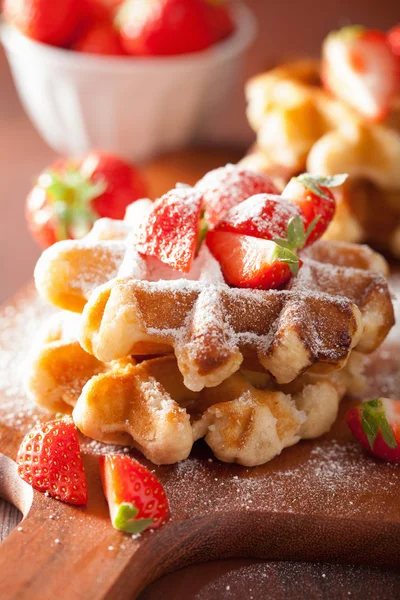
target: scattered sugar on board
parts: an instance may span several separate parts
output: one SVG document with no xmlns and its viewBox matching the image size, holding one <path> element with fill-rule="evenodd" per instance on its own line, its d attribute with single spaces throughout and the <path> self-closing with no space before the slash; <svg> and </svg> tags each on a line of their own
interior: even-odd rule
<svg viewBox="0 0 400 600">
<path fill-rule="evenodd" d="M 232 560 L 220 563 L 217 573 L 210 563 L 195 567 L 203 582 L 200 588 L 193 597 L 193 600 L 230 599 L 246 598 L 246 600 L 258 600 L 262 598 L 282 597 L 291 598 L 336 598 L 355 597 L 370 600 L 375 599 L 379 589 L 385 598 L 397 598 L 400 575 L 395 575 L 394 569 L 351 565 L 317 564 L 294 562 L 268 562 L 249 559 Z"/>
<path fill-rule="evenodd" d="M 382 502 L 381 506 L 395 501 L 396 491 L 400 484 L 400 466 L 388 463 L 380 463 L 378 473 L 375 462 L 365 455 L 356 442 L 321 441 L 319 445 L 310 451 L 309 456 L 295 469 L 279 469 L 266 472 L 246 468 L 235 465 L 228 472 L 223 464 L 214 461 L 213 469 L 204 461 L 192 457 L 174 467 L 165 477 L 167 493 L 172 507 L 179 505 L 182 494 L 186 495 L 189 514 L 202 514 L 226 510 L 226 498 L 229 498 L 229 507 L 233 510 L 241 510 L 264 509 L 268 512 L 303 512 L 322 513 L 326 515 L 337 515 L 339 499 L 342 516 L 357 515 L 365 517 L 369 512 L 368 491 L 379 485 Z M 382 470 L 384 470 L 386 483 L 382 486 Z M 169 469 L 165 466 L 162 471 Z"/>
</svg>

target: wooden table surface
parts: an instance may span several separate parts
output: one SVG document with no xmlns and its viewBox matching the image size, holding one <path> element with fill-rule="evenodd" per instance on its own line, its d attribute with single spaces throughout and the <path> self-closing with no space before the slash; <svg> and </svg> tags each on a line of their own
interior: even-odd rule
<svg viewBox="0 0 400 600">
<path fill-rule="evenodd" d="M 372 568 L 332 565 L 244 560 L 227 560 L 189 567 L 164 577 L 150 586 L 141 596 L 141 600 L 172 599 L 183 597 L 188 599 L 209 600 L 224 598 L 242 599 L 275 598 L 302 598 L 312 599 L 359 598 L 365 600 L 378 598 L 384 600 L 399 597 L 400 574 L 389 568 Z M 0 221 L 0 266 L 2 279 L 5 283 L 1 289 L 1 299 L 9 296 L 30 277 L 38 252 L 25 231 L 22 201 L 33 175 L 52 159 L 53 154 L 39 138 L 24 115 L 11 85 L 4 58 L 0 53 L 0 200 L 3 204 L 3 212 Z M 198 150 L 193 150 L 183 155 L 179 154 L 159 159 L 147 168 L 155 195 L 189 173 L 192 179 L 198 177 L 206 170 L 229 160 L 234 161 L 240 155 L 234 151 L 215 151 L 211 153 Z M 0 542 L 17 525 L 20 518 L 17 510 L 0 500 Z"/>
</svg>

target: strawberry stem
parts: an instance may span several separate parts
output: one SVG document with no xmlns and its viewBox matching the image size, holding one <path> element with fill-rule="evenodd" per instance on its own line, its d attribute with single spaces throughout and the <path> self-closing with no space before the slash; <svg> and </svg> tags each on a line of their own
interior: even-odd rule
<svg viewBox="0 0 400 600">
<path fill-rule="evenodd" d="M 397 448 L 397 443 L 395 437 L 387 419 L 384 406 L 381 399 L 379 398 L 364 403 L 360 406 L 362 421 L 362 426 L 363 430 L 366 435 L 371 448 L 372 450 L 377 436 L 380 431 L 384 440 L 388 447 L 393 449 Z"/>
</svg>

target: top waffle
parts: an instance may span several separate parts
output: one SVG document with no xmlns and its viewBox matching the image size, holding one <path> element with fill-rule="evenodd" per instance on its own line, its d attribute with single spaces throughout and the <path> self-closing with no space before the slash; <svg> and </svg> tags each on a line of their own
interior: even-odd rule
<svg viewBox="0 0 400 600">
<path fill-rule="evenodd" d="M 303 268 L 286 289 L 269 291 L 230 288 L 225 282 L 218 264 L 204 245 L 189 272 L 185 277 L 153 258 L 144 258 L 134 249 L 137 228 L 149 206 L 149 201 L 140 201 L 131 206 L 125 222 L 98 221 L 89 235 L 81 241 L 60 242 L 44 252 L 38 263 L 35 274 L 38 290 L 50 302 L 66 310 L 82 311 L 81 345 L 103 363 L 130 355 L 175 353 L 186 387 L 195 391 L 218 385 L 243 365 L 268 371 L 278 383 L 288 383 L 310 367 L 324 372 L 341 368 L 346 362 L 353 347 L 362 352 L 370 352 L 379 345 L 393 324 L 393 310 L 385 277 L 388 267 L 383 259 L 366 247 L 330 242 L 319 242 L 302 252 Z"/>
<path fill-rule="evenodd" d="M 361 117 L 349 106 L 334 97 L 320 87 L 320 64 L 315 61 L 300 61 L 284 65 L 251 79 L 246 88 L 248 104 L 247 115 L 250 123 L 257 134 L 257 145 L 243 161 L 243 165 L 268 173 L 286 181 L 293 175 L 306 170 L 312 173 L 329 175 L 339 172 L 347 172 L 350 176 L 340 196 L 337 213 L 328 231 L 328 238 L 350 241 L 367 241 L 400 255 L 400 128 L 400 95 L 394 100 L 391 111 L 385 120 L 380 123 L 369 122 Z"/>
</svg>

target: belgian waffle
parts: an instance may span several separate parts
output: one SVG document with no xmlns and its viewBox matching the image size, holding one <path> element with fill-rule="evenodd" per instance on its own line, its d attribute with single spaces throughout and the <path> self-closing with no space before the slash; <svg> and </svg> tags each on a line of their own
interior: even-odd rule
<svg viewBox="0 0 400 600">
<path fill-rule="evenodd" d="M 251 79 L 246 86 L 248 105 L 247 113 L 250 124 L 257 134 L 257 144 L 243 161 L 243 165 L 275 176 L 285 182 L 292 176 L 304 171 L 324 175 L 346 172 L 350 175 L 339 196 L 337 214 L 326 234 L 328 238 L 355 242 L 366 241 L 400 256 L 400 129 L 400 97 L 395 98 L 390 115 L 380 124 L 368 123 L 355 113 L 352 108 L 337 100 L 321 88 L 319 75 L 320 65 L 315 61 L 300 61 L 284 65 Z"/>
<path fill-rule="evenodd" d="M 362 355 L 354 353 L 344 369 L 329 375 L 306 374 L 290 385 L 278 386 L 268 375 L 239 370 L 218 386 L 194 392 L 186 387 L 173 355 L 139 361 L 130 358 L 106 364 L 87 354 L 76 341 L 76 332 L 80 317 L 63 312 L 53 316 L 38 336 L 28 378 L 28 391 L 35 402 L 51 411 L 71 412 L 77 427 L 86 435 L 99 441 L 134 446 L 153 462 L 159 464 L 175 463 L 188 457 L 195 440 L 203 437 L 219 459 L 228 462 L 236 462 L 248 466 L 264 463 L 301 439 L 316 437 L 329 430 L 336 417 L 340 400 L 347 391 L 358 392 L 363 385 L 362 368 Z"/>
<path fill-rule="evenodd" d="M 218 385 L 238 370 L 243 363 L 253 370 L 265 370 L 280 384 L 289 383 L 308 369 L 325 373 L 344 367 L 353 348 L 363 353 L 373 351 L 383 340 L 393 323 L 393 309 L 386 281 L 387 265 L 381 257 L 366 247 L 334 242 L 317 242 L 301 255 L 304 265 L 299 274 L 285 290 L 277 291 L 234 289 L 225 284 L 219 265 L 204 245 L 195 261 L 191 272 L 185 277 L 154 259 L 143 259 L 135 249 L 135 225 L 141 221 L 135 217 L 147 207 L 139 202 L 130 209 L 127 223 L 99 221 L 84 240 L 62 242 L 45 251 L 36 268 L 36 282 L 39 290 L 46 299 L 63 309 L 83 311 L 80 338 L 83 348 L 104 364 L 129 356 L 174 353 L 186 387 L 194 391 Z"/>
</svg>

